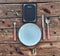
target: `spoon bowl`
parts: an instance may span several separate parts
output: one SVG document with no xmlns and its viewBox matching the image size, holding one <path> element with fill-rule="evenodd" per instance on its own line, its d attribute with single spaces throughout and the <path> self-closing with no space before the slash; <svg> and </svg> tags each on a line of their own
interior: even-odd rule
<svg viewBox="0 0 60 56">
<path fill-rule="evenodd" d="M 46 24 L 49 24 L 50 22 L 50 18 L 48 16 L 45 20 Z"/>
</svg>

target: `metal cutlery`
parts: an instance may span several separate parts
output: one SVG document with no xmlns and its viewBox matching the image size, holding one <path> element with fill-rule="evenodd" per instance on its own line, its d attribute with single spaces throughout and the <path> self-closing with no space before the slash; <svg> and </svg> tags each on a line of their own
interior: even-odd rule
<svg viewBox="0 0 60 56">
<path fill-rule="evenodd" d="M 32 50 L 32 54 L 34 55 L 38 54 L 36 52 L 36 48 L 33 48 Z"/>
<path fill-rule="evenodd" d="M 31 51 L 30 55 L 36 55 L 37 53 L 36 48 L 30 48 L 29 50 Z"/>
<path fill-rule="evenodd" d="M 14 27 L 14 41 L 16 41 L 16 22 L 13 23 Z"/>
<path fill-rule="evenodd" d="M 50 34 L 49 29 L 50 17 L 46 17 L 45 21 L 47 25 L 47 38 L 50 39 Z"/>
<path fill-rule="evenodd" d="M 46 38 L 45 30 L 44 19 L 44 15 L 42 15 L 42 26 L 43 36 L 43 40 L 47 39 Z"/>
<path fill-rule="evenodd" d="M 13 23 L 14 27 L 14 41 L 16 41 L 16 35 L 17 37 L 16 30 L 16 18 Z M 17 16 L 18 16 L 18 12 L 17 14 L 16 10 L 12 10 L 13 14 Z"/>
</svg>

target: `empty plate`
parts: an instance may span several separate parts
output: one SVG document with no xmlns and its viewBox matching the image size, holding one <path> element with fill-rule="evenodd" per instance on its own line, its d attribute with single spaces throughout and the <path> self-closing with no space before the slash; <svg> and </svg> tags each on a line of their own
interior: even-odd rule
<svg viewBox="0 0 60 56">
<path fill-rule="evenodd" d="M 22 26 L 19 30 L 18 33 L 19 40 L 21 41 L 22 45 L 23 44 L 27 46 L 31 46 L 35 45 L 40 41 L 41 37 L 41 30 L 36 24 L 32 23 L 27 23 L 23 25 Z"/>
</svg>

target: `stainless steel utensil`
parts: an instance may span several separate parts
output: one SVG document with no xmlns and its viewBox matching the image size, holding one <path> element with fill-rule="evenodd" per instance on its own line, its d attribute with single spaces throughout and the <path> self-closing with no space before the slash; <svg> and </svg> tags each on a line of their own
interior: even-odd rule
<svg viewBox="0 0 60 56">
<path fill-rule="evenodd" d="M 28 49 L 30 50 L 29 54 L 32 55 L 36 55 L 37 53 L 37 52 L 36 48 L 32 48 Z M 31 53 L 30 54 L 30 52 L 31 52 Z"/>
<path fill-rule="evenodd" d="M 37 54 L 36 49 L 37 48 L 33 48 L 32 50 L 32 54 L 35 55 Z"/>
<path fill-rule="evenodd" d="M 45 21 L 47 25 L 47 38 L 50 39 L 50 33 L 49 28 L 50 18 L 48 17 L 46 17 Z"/>
<path fill-rule="evenodd" d="M 13 23 L 14 27 L 14 41 L 16 41 L 16 35 L 17 37 L 16 32 L 16 18 Z M 18 16 L 18 14 L 16 10 L 12 10 L 13 14 L 17 16 Z"/>
<path fill-rule="evenodd" d="M 42 15 L 42 26 L 43 36 L 43 40 L 47 39 L 46 38 L 45 30 L 44 19 L 44 15 Z"/>
<path fill-rule="evenodd" d="M 13 24 L 14 26 L 14 41 L 16 41 L 16 24 L 15 20 Z"/>
</svg>

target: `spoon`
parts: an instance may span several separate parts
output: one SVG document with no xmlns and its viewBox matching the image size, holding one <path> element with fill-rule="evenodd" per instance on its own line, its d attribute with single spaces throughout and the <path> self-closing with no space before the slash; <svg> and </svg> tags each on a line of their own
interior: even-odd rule
<svg viewBox="0 0 60 56">
<path fill-rule="evenodd" d="M 16 33 L 16 26 L 17 22 L 16 24 L 17 19 L 15 19 L 13 23 L 14 27 L 14 41 L 16 41 L 17 34 Z M 13 14 L 16 16 L 18 16 L 18 12 L 16 10 L 12 10 Z"/>
<path fill-rule="evenodd" d="M 50 39 L 50 35 L 49 28 L 50 18 L 48 17 L 46 17 L 45 21 L 47 25 L 47 38 Z"/>
<path fill-rule="evenodd" d="M 16 41 L 16 24 L 15 20 L 13 24 L 14 26 L 14 41 Z"/>
</svg>

